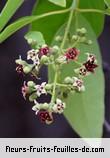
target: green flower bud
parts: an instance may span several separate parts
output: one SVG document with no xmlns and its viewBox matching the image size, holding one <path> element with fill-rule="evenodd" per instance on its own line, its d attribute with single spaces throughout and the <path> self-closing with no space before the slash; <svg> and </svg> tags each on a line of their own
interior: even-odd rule
<svg viewBox="0 0 110 158">
<path fill-rule="evenodd" d="M 78 36 L 77 35 L 73 35 L 72 38 L 72 40 L 77 41 L 78 40 Z"/>
<path fill-rule="evenodd" d="M 74 72 L 77 74 L 79 74 L 80 68 L 76 68 L 78 69 L 74 69 Z"/>
<path fill-rule="evenodd" d="M 59 47 L 55 45 L 55 46 L 52 47 L 51 52 L 52 54 L 56 54 L 59 50 Z"/>
<path fill-rule="evenodd" d="M 34 87 L 35 85 L 36 84 L 32 81 L 28 81 L 27 85 L 29 86 L 27 87 Z"/>
<path fill-rule="evenodd" d="M 32 70 L 32 66 L 28 66 L 30 65 L 26 66 L 23 68 L 23 72 L 26 74 L 30 73 Z"/>
<path fill-rule="evenodd" d="M 36 99 L 37 99 L 37 94 L 35 93 L 31 94 L 29 97 L 29 101 L 32 102 Z"/>
<path fill-rule="evenodd" d="M 41 109 L 46 110 L 49 108 L 49 104 L 47 103 L 45 103 L 41 105 Z"/>
<path fill-rule="evenodd" d="M 72 84 L 73 83 L 73 79 L 71 77 L 67 77 L 64 79 L 64 83 L 68 84 Z"/>
<path fill-rule="evenodd" d="M 88 31 L 84 28 L 80 28 L 82 29 L 77 29 L 77 34 L 80 36 L 85 36 L 87 32 Z"/>
<path fill-rule="evenodd" d="M 37 45 L 37 44 L 36 40 L 34 40 L 30 38 L 31 39 L 27 39 L 28 44 L 33 45 Z"/>
<path fill-rule="evenodd" d="M 28 44 L 32 44 L 33 39 L 32 41 L 32 39 L 29 39 L 27 40 Z"/>
<path fill-rule="evenodd" d="M 88 40 L 87 43 L 89 45 L 91 45 L 93 43 L 92 40 Z"/>
<path fill-rule="evenodd" d="M 56 36 L 55 41 L 60 42 L 62 41 L 62 37 L 60 36 Z"/>
<path fill-rule="evenodd" d="M 87 38 L 85 37 L 81 37 L 80 40 L 80 42 L 85 43 L 87 40 Z"/>
<path fill-rule="evenodd" d="M 63 56 L 59 56 L 56 60 L 56 64 L 63 64 L 67 63 L 66 57 L 62 55 Z"/>
<path fill-rule="evenodd" d="M 52 89 L 52 85 L 50 84 L 46 84 L 45 87 L 46 90 L 49 91 Z"/>
<path fill-rule="evenodd" d="M 81 28 L 81 32 L 84 36 L 87 32 L 88 31 L 84 28 Z"/>
<path fill-rule="evenodd" d="M 41 58 L 41 63 L 43 64 L 47 64 L 49 61 L 49 57 L 45 55 L 44 54 Z"/>
<path fill-rule="evenodd" d="M 21 59 L 17 59 L 16 61 L 15 59 L 15 63 L 19 65 L 26 66 L 27 64 L 27 62 Z"/>
</svg>

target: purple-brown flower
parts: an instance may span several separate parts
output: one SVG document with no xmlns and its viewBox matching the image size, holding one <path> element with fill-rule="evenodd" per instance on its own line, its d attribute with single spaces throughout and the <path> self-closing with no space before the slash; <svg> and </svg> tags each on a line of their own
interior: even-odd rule
<svg viewBox="0 0 110 158">
<path fill-rule="evenodd" d="M 53 122 L 53 118 L 52 113 L 50 113 L 47 111 L 39 111 L 38 114 L 42 123 L 44 123 L 49 124 Z"/>
<path fill-rule="evenodd" d="M 21 74 L 25 73 L 23 71 L 23 66 L 19 64 L 18 64 L 16 68 L 17 73 Z"/>
<path fill-rule="evenodd" d="M 77 60 L 78 56 L 80 52 L 78 49 L 74 48 L 69 48 L 65 54 L 67 60 Z"/>
<path fill-rule="evenodd" d="M 45 55 L 48 55 L 50 50 L 48 46 L 45 46 L 39 49 L 39 55 L 41 56 Z"/>
<path fill-rule="evenodd" d="M 24 83 L 21 90 L 23 95 L 24 99 L 26 99 L 26 95 L 27 95 L 29 91 L 29 87 L 27 85 L 25 81 Z"/>
</svg>

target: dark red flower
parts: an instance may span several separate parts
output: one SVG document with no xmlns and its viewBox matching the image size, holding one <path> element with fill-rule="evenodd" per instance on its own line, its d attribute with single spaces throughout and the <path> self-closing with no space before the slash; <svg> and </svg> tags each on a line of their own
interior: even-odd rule
<svg viewBox="0 0 110 158">
<path fill-rule="evenodd" d="M 40 118 L 41 122 L 46 123 L 52 123 L 53 121 L 53 119 L 52 114 L 51 114 L 47 111 L 40 111 L 38 114 Z"/>
<path fill-rule="evenodd" d="M 88 72 L 90 72 L 94 73 L 94 69 L 98 67 L 99 66 L 92 61 L 91 63 L 91 61 L 87 61 L 87 62 L 83 64 Z"/>
<path fill-rule="evenodd" d="M 67 60 L 77 60 L 79 53 L 80 53 L 78 49 L 74 48 L 69 48 L 65 54 Z"/>
<path fill-rule="evenodd" d="M 18 66 L 17 64 L 16 70 L 19 74 L 23 74 L 24 73 L 23 70 L 23 66 L 19 64 Z"/>
<path fill-rule="evenodd" d="M 24 99 L 26 99 L 26 95 L 28 94 L 29 90 L 28 86 L 27 85 L 25 81 L 24 84 L 21 89 Z"/>
<path fill-rule="evenodd" d="M 39 49 L 40 56 L 47 55 L 49 54 L 49 50 L 50 50 L 48 46 L 44 47 L 43 47 Z"/>
</svg>

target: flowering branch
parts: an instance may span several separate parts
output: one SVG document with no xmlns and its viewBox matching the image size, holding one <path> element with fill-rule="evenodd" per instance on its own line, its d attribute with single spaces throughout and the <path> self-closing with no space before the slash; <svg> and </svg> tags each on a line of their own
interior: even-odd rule
<svg viewBox="0 0 110 158">
<path fill-rule="evenodd" d="M 44 39 L 41 33 L 37 32 L 32 32 L 26 35 L 25 37 L 27 41 L 33 48 L 33 49 L 28 51 L 27 54 L 27 61 L 22 60 L 21 57 L 15 61 L 17 65 L 16 71 L 20 74 L 27 75 L 25 74 L 32 76 L 30 77 L 35 77 L 35 79 L 39 79 L 39 74 L 40 68 L 44 65 L 48 66 L 52 64 L 53 66 L 55 75 L 54 76 L 54 80 L 55 81 L 46 83 L 47 82 L 42 82 L 41 84 L 37 84 L 33 81 L 24 82 L 24 84 L 22 88 L 22 92 L 24 99 L 30 98 L 29 99 L 30 101 L 34 103 L 34 105 L 31 109 L 35 111 L 35 114 L 39 116 L 42 122 L 49 124 L 53 122 L 53 113 L 62 114 L 64 110 L 66 107 L 66 103 L 62 101 L 66 98 L 67 100 L 70 93 L 80 93 L 85 91 L 84 80 L 85 77 L 93 73 L 94 73 L 95 69 L 98 67 L 97 62 L 95 55 L 90 53 L 86 53 L 87 58 L 86 61 L 78 61 L 79 56 L 81 51 L 77 49 L 77 44 L 81 44 L 88 45 L 92 44 L 92 41 L 87 39 L 86 35 L 88 31 L 84 28 L 80 28 L 76 30 L 76 34 L 70 36 L 69 41 L 71 42 L 66 47 L 65 49 L 65 44 L 68 38 L 68 34 L 70 33 L 70 27 L 75 10 L 78 6 L 79 2 L 79 0 L 74 0 L 72 4 L 68 20 L 65 31 L 64 36 L 58 36 L 54 39 L 60 44 L 60 47 L 57 45 L 50 47 L 46 44 Z M 60 74 L 62 73 L 61 68 L 65 65 L 70 63 L 72 62 L 76 63 L 78 67 L 73 67 L 73 71 L 77 75 L 73 76 L 66 76 L 63 81 L 59 81 Z M 52 95 L 51 96 L 51 100 L 49 103 L 43 102 L 45 103 L 40 103 L 38 102 L 38 98 L 43 95 L 47 95 L 48 94 Z M 28 64 L 28 60 L 30 61 Z"/>
</svg>

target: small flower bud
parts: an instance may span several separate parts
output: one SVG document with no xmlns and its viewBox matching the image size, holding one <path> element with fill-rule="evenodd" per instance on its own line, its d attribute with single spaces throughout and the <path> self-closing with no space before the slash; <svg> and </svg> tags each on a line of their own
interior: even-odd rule
<svg viewBox="0 0 110 158">
<path fill-rule="evenodd" d="M 52 89 L 52 85 L 50 84 L 46 84 L 45 87 L 46 90 L 49 91 Z"/>
<path fill-rule="evenodd" d="M 37 99 L 37 94 L 35 93 L 31 94 L 29 97 L 29 101 L 32 102 L 36 99 Z"/>
<path fill-rule="evenodd" d="M 26 66 L 23 68 L 23 72 L 26 74 L 30 73 L 32 70 L 33 66 L 28 66 L 30 65 Z"/>
<path fill-rule="evenodd" d="M 60 42 L 62 41 L 62 37 L 60 36 L 56 36 L 55 41 Z"/>
<path fill-rule="evenodd" d="M 73 79 L 71 77 L 67 77 L 64 79 L 64 83 L 68 84 L 72 84 L 73 83 Z"/>
<path fill-rule="evenodd" d="M 91 45 L 93 43 L 92 40 L 88 40 L 87 43 L 89 45 Z"/>
<path fill-rule="evenodd" d="M 87 38 L 85 37 L 81 37 L 80 40 L 80 42 L 84 43 L 87 42 Z"/>
<path fill-rule="evenodd" d="M 29 86 L 27 87 L 34 87 L 35 85 L 36 84 L 32 81 L 28 81 L 27 85 Z"/>
<path fill-rule="evenodd" d="M 77 32 L 79 36 L 85 36 L 85 35 L 87 32 L 88 31 L 84 28 L 80 28 L 82 29 L 77 29 Z"/>
<path fill-rule="evenodd" d="M 59 47 L 55 45 L 56 46 L 54 46 L 50 49 L 51 53 L 51 54 L 55 54 L 59 51 Z"/>
<path fill-rule="evenodd" d="M 47 110 L 49 108 L 49 104 L 47 103 L 44 103 L 44 105 L 43 103 L 41 107 L 43 110 Z"/>
<path fill-rule="evenodd" d="M 77 35 L 73 35 L 72 38 L 72 40 L 77 41 L 78 40 L 78 36 Z"/>
<path fill-rule="evenodd" d="M 29 39 L 27 40 L 28 44 L 32 44 L 33 42 L 33 40 L 31 39 Z"/>
<path fill-rule="evenodd" d="M 64 55 L 60 56 L 56 59 L 56 63 L 59 64 L 63 64 L 67 63 L 67 61 L 66 56 L 62 56 Z"/>
<path fill-rule="evenodd" d="M 40 104 L 36 102 L 36 106 L 35 104 L 32 108 L 33 112 L 34 111 L 40 110 L 41 104 Z"/>
<path fill-rule="evenodd" d="M 45 55 L 44 54 L 41 58 L 41 63 L 44 64 L 48 64 L 49 62 L 49 57 Z"/>
<path fill-rule="evenodd" d="M 16 64 L 24 66 L 27 65 L 27 61 L 26 63 L 25 61 L 21 59 L 19 59 L 15 60 L 15 62 Z"/>
</svg>

